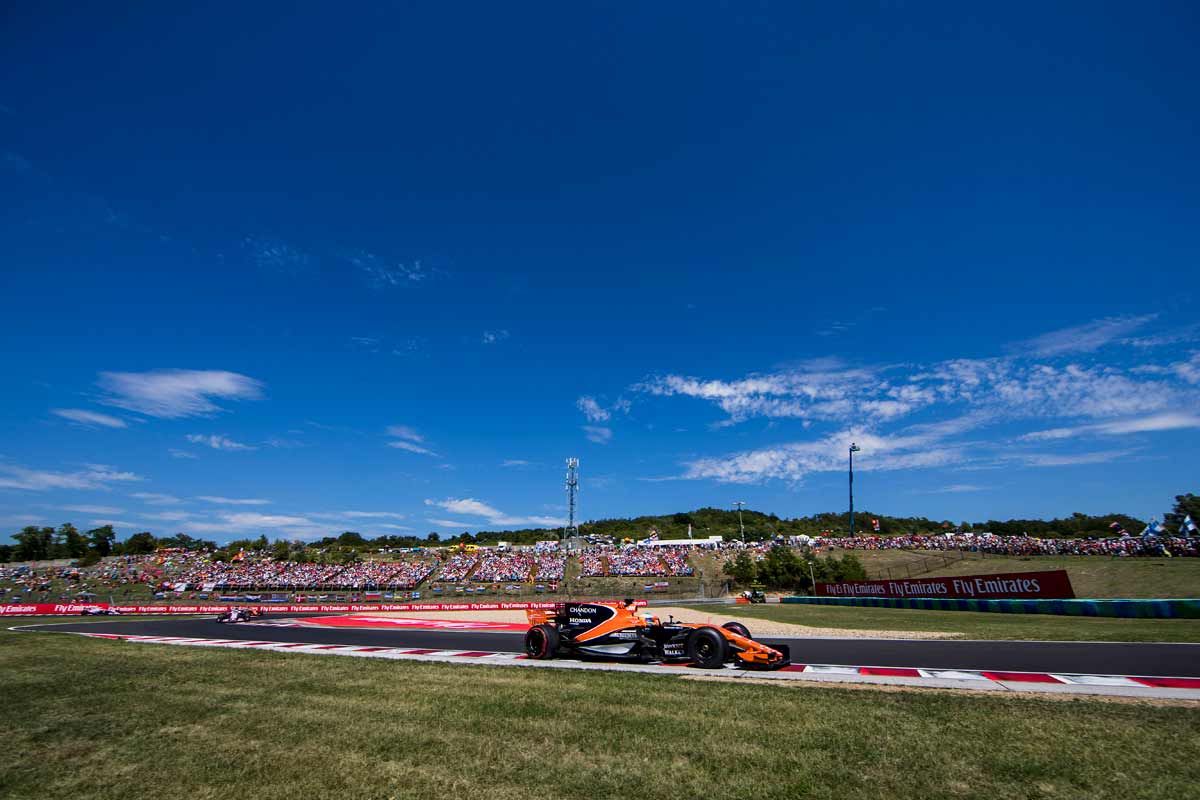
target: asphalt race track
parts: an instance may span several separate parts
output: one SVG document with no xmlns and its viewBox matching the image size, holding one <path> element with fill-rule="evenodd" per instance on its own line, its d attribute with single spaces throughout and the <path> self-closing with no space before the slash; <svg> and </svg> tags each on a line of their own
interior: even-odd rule
<svg viewBox="0 0 1200 800">
<path fill-rule="evenodd" d="M 852 639 L 763 637 L 765 644 L 774 641 L 790 645 L 793 663 L 859 665 L 943 669 L 1187 677 L 1200 677 L 1200 644 L 1160 643 L 1122 643 Z M 67 621 L 21 625 L 25 630 L 167 636 L 299 643 L 521 652 L 523 635 L 514 633 L 471 631 L 340 629 L 217 624 L 213 617 L 164 620 Z"/>
</svg>

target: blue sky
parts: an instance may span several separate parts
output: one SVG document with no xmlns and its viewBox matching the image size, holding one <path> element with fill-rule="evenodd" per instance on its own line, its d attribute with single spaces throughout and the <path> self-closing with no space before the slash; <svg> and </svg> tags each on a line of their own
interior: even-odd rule
<svg viewBox="0 0 1200 800">
<path fill-rule="evenodd" d="M 563 459 L 581 458 L 584 518 L 660 513 L 736 501 L 787 516 L 845 508 L 845 446 L 859 442 L 858 507 L 959 520 L 1117 511 L 1157 516 L 1177 493 L 1199 489 L 1200 327 L 1194 278 L 1200 258 L 1200 105 L 1196 101 L 1198 19 L 1194 4 L 1029 4 L 981 13 L 958 4 L 802 9 L 793 4 L 656 4 L 652 7 L 464 5 L 445 10 L 265 3 L 237 9 L 151 4 L 64 10 L 45 4 L 7 9 L 0 31 L 0 355 L 0 525 L 114 522 L 120 533 L 182 531 L 220 540 L 252 534 L 309 538 L 349 528 L 372 534 L 450 532 L 557 523 L 564 516 Z"/>
</svg>

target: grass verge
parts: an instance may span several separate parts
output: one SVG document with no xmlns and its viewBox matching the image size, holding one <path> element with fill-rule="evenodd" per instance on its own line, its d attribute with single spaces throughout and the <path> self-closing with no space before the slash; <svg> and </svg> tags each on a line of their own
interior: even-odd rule
<svg viewBox="0 0 1200 800">
<path fill-rule="evenodd" d="M 1091 618 L 1028 614 L 1012 614 L 783 604 L 727 606 L 728 614 L 826 628 L 850 630 L 931 631 L 959 633 L 963 638 L 1009 640 L 1160 642 L 1200 642 L 1200 620 Z M 712 605 L 703 605 L 696 608 L 711 611 Z"/>
<path fill-rule="evenodd" d="M 477 667 L 158 646 L 6 631 L 0 634 L 0 695 L 6 746 L 0 752 L 0 795 L 9 798 L 110 797 L 137 798 L 384 798 L 480 796 L 490 798 L 798 798 L 1156 798 L 1189 796 L 1200 779 L 1200 711 L 1190 708 L 1113 704 L 1080 699 L 1054 700 L 742 685 L 607 673 Z"/>
</svg>

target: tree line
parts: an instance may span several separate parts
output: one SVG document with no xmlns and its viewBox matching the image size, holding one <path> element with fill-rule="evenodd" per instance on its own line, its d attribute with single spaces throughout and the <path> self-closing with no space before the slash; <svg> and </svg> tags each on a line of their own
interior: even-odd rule
<svg viewBox="0 0 1200 800">
<path fill-rule="evenodd" d="M 219 558 L 230 557 L 240 550 L 269 551 L 278 559 L 300 561 L 348 558 L 361 551 L 468 544 L 491 545 L 503 540 L 520 546 L 561 536 L 561 529 L 534 528 L 508 531 L 463 531 L 449 536 L 435 531 L 426 535 L 385 535 L 370 539 L 355 531 L 346 531 L 307 543 L 279 539 L 270 543 L 265 535 L 235 540 L 219 548 L 215 542 L 191 537 L 183 532 L 161 538 L 141 531 L 120 542 L 110 524 L 82 532 L 68 522 L 56 528 L 28 526 L 12 536 L 15 544 L 0 544 L 0 562 L 77 558 L 89 563 L 109 555 L 131 555 L 151 553 L 160 548 L 198 549 L 215 552 Z M 791 519 L 753 510 L 738 511 L 708 507 L 687 512 L 588 521 L 580 525 L 580 535 L 640 540 L 656 530 L 663 539 L 687 538 L 689 526 L 696 540 L 722 534 L 727 540 L 740 538 L 744 526 L 746 541 L 765 541 L 780 536 L 844 536 L 849 528 L 849 513 L 829 512 Z M 1041 538 L 1105 538 L 1113 535 L 1113 522 L 1136 536 L 1146 527 L 1146 521 L 1124 514 L 1087 515 L 1079 512 L 1057 520 L 1021 519 L 952 522 L 921 517 L 897 517 L 865 510 L 855 514 L 858 534 L 874 534 L 873 520 L 879 520 L 879 535 L 934 535 L 953 531 L 986 532 L 1007 536 L 1027 534 Z M 1200 496 L 1190 493 L 1177 496 L 1172 511 L 1163 516 L 1168 532 L 1174 534 L 1186 515 L 1200 524 Z"/>
<path fill-rule="evenodd" d="M 14 544 L 0 544 L 0 562 L 39 561 L 61 559 L 75 559 L 80 566 L 90 565 L 107 556 L 149 554 L 162 547 L 170 547 L 200 550 L 216 550 L 215 542 L 197 539 L 182 533 L 160 538 L 148 532 L 135 533 L 123 541 L 118 541 L 113 525 L 105 525 L 82 532 L 69 522 L 56 527 L 27 526 L 12 536 Z"/>
<path fill-rule="evenodd" d="M 813 592 L 815 582 L 834 582 L 867 580 L 867 574 L 860 560 L 852 553 L 847 553 L 840 557 L 828 556 L 820 558 L 805 547 L 799 554 L 792 548 L 778 545 L 770 548 L 761 560 L 755 561 L 747 552 L 742 551 L 732 560 L 726 563 L 723 572 L 741 587 L 750 587 L 760 583 L 764 588 L 802 592 Z"/>
</svg>

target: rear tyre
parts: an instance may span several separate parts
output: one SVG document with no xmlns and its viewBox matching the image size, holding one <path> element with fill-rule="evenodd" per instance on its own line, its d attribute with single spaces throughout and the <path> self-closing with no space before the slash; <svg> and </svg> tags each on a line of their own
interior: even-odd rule
<svg viewBox="0 0 1200 800">
<path fill-rule="evenodd" d="M 753 639 L 748 629 L 741 623 L 735 621 L 731 621 L 722 625 L 722 628 L 742 637 L 748 639 Z"/>
<path fill-rule="evenodd" d="M 709 669 L 721 668 L 727 659 L 727 647 L 725 638 L 717 629 L 708 627 L 694 629 L 688 637 L 686 645 L 688 658 L 698 667 Z"/>
<path fill-rule="evenodd" d="M 524 640 L 524 647 L 527 657 L 535 659 L 550 659 L 554 657 L 559 643 L 559 635 L 557 629 L 548 624 L 542 624 L 531 628 L 526 632 Z"/>
</svg>

